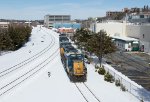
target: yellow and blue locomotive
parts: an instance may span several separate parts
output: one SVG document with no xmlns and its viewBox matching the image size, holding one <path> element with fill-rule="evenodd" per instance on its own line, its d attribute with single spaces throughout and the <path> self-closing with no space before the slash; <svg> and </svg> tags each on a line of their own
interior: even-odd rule
<svg viewBox="0 0 150 102">
<path fill-rule="evenodd" d="M 68 41 L 66 36 L 66 39 L 64 35 L 63 38 L 61 35 L 60 38 L 60 53 L 62 62 L 64 66 L 65 71 L 67 72 L 68 76 L 70 79 L 70 81 L 77 82 L 79 81 L 82 82 L 86 81 L 87 71 L 87 69 L 85 65 L 84 59 L 84 55 L 78 51 L 78 50 L 73 47 L 69 41 L 69 39 Z M 61 40 L 64 39 L 66 40 Z"/>
</svg>

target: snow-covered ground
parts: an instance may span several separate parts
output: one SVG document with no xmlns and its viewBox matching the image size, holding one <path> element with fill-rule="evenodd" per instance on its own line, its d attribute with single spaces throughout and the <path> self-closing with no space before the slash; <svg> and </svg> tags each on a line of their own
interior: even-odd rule
<svg viewBox="0 0 150 102">
<path fill-rule="evenodd" d="M 0 57 L 0 102 L 86 102 L 86 101 L 81 94 L 75 85 L 75 84 L 70 82 L 65 72 L 62 64 L 60 58 L 59 51 L 59 47 L 58 34 L 56 33 L 51 30 L 38 26 L 38 27 L 33 28 L 31 39 L 31 41 L 27 43 L 24 47 L 17 51 L 9 53 Z M 87 66 L 88 72 L 87 76 L 87 80 L 86 84 L 95 95 L 101 102 L 141 102 L 135 97 L 127 92 L 123 92 L 119 89 L 121 88 L 116 87 L 114 83 L 109 83 L 105 81 L 104 80 L 103 76 L 98 75 L 98 73 L 96 73 L 94 68 L 92 64 L 88 65 Z M 92 101 L 90 100 L 94 97 L 91 95 L 89 96 L 84 88 L 81 89 L 81 90 L 89 100 L 89 102 L 95 102 L 98 100 Z M 78 83 L 79 86 L 83 88 L 82 83 Z M 48 72 L 50 72 L 50 77 L 48 76 Z"/>
</svg>

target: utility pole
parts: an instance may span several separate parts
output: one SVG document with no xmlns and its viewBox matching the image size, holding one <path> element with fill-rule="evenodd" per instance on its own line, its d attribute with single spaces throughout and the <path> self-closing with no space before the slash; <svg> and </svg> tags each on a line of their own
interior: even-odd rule
<svg viewBox="0 0 150 102">
<path fill-rule="evenodd" d="M 102 45 L 103 47 L 102 42 L 102 31 L 100 31 L 100 41 L 99 49 L 100 51 L 99 56 L 100 68 L 102 65 Z"/>
</svg>

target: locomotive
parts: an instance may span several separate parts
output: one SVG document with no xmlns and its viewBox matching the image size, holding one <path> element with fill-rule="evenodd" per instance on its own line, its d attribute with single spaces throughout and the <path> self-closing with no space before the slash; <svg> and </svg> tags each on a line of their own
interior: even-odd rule
<svg viewBox="0 0 150 102">
<path fill-rule="evenodd" d="M 70 81 L 75 82 L 85 82 L 86 80 L 87 73 L 87 69 L 85 65 L 84 59 L 84 55 L 75 48 L 72 45 L 69 41 L 70 40 L 66 37 L 68 36 L 62 35 L 59 36 L 60 50 L 61 60 L 63 64 L 64 68 L 67 73 L 67 74 L 70 79 Z"/>
</svg>

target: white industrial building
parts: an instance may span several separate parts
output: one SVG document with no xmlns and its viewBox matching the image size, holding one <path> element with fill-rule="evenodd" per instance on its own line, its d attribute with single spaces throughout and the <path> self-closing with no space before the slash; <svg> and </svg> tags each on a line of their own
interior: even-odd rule
<svg viewBox="0 0 150 102">
<path fill-rule="evenodd" d="M 48 28 L 55 27 L 55 24 L 58 23 L 69 23 L 71 20 L 71 16 L 69 15 L 45 15 L 44 18 L 44 26 Z"/>
<path fill-rule="evenodd" d="M 96 22 L 91 25 L 91 29 L 95 32 L 99 32 L 101 30 L 107 31 L 105 32 L 112 37 L 115 36 L 113 37 L 117 36 L 121 38 L 122 37 L 128 37 L 135 38 L 139 40 L 140 50 L 146 52 L 146 53 L 150 53 L 150 23 L 148 22 L 144 22 L 143 24 L 143 21 L 139 22 L 134 22 L 135 18 L 132 23 L 127 20 L 107 20 L 99 22 Z M 143 17 L 142 20 L 144 20 L 145 21 Z M 141 20 L 136 20 L 139 21 Z M 147 15 L 146 17 L 148 17 Z"/>
</svg>

